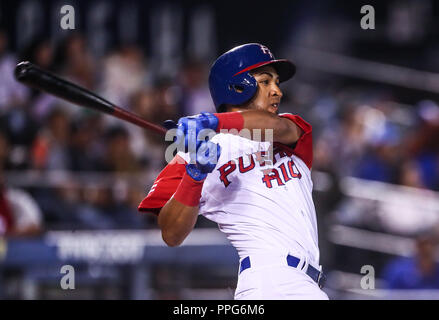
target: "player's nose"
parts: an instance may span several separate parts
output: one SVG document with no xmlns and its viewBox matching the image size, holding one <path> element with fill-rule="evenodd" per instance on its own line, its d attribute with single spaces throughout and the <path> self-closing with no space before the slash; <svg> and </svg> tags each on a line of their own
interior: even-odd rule
<svg viewBox="0 0 439 320">
<path fill-rule="evenodd" d="M 273 85 L 271 90 L 270 92 L 272 96 L 277 96 L 281 98 L 282 98 L 283 94 L 281 90 L 277 84 L 276 84 L 274 85 Z"/>
</svg>

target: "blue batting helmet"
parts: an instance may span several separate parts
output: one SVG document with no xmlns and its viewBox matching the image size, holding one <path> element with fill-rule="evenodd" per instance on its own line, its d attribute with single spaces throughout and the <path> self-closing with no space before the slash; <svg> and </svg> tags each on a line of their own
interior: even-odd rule
<svg viewBox="0 0 439 320">
<path fill-rule="evenodd" d="M 288 80 L 295 74 L 296 68 L 294 64 L 289 61 L 284 59 L 276 60 L 273 55 L 267 47 L 263 45 L 255 43 L 240 45 L 221 55 L 214 63 L 211 68 L 209 78 L 209 86 L 211 95 L 216 108 L 218 112 L 222 112 L 221 107 L 226 104 L 233 105 L 240 105 L 245 103 L 251 99 L 257 91 L 257 83 L 254 77 L 250 73 L 250 71 L 262 66 L 271 65 L 275 68 L 279 76 L 280 82 Z"/>
</svg>

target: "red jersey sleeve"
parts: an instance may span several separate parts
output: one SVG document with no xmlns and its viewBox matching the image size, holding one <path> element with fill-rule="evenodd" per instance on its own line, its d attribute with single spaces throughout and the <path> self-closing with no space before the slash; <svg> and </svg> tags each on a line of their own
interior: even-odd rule
<svg viewBox="0 0 439 320">
<path fill-rule="evenodd" d="M 173 195 L 176 191 L 185 172 L 185 165 L 186 163 L 184 159 L 177 155 L 176 155 L 172 161 L 161 171 L 151 188 L 148 194 L 143 200 L 138 207 L 138 210 L 142 212 L 151 212 L 157 214 L 159 213 L 161 209 Z"/>
<path fill-rule="evenodd" d="M 289 147 L 279 143 L 275 143 L 275 145 L 282 145 L 283 148 L 288 148 L 294 154 L 304 161 L 308 168 L 311 169 L 312 165 L 313 158 L 312 135 L 312 126 L 304 120 L 299 116 L 291 114 L 285 113 L 283 114 L 279 114 L 280 117 L 286 118 L 294 122 L 302 130 L 302 134 L 298 140 L 293 147 Z"/>
</svg>

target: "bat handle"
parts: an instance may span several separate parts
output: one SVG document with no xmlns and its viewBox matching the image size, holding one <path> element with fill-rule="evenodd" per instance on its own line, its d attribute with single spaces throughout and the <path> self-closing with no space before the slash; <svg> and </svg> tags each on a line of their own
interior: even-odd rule
<svg viewBox="0 0 439 320">
<path fill-rule="evenodd" d="M 167 129 L 163 127 L 149 122 L 135 115 L 128 111 L 114 105 L 112 115 L 120 119 L 126 120 L 127 121 L 131 123 L 146 129 L 148 129 L 156 133 L 164 136 L 166 134 L 167 130 Z"/>
</svg>

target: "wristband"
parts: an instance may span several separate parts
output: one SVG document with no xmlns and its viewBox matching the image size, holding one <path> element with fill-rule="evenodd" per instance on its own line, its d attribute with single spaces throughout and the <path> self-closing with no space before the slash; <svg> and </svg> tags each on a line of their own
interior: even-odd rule
<svg viewBox="0 0 439 320">
<path fill-rule="evenodd" d="M 244 124 L 244 119 L 241 113 L 242 112 L 227 112 L 223 113 L 214 113 L 214 114 L 218 119 L 218 125 L 216 131 L 216 132 L 220 132 L 221 129 L 236 129 L 239 131 L 243 130 Z"/>
<path fill-rule="evenodd" d="M 178 201 L 187 206 L 193 207 L 198 206 L 201 197 L 201 193 L 204 181 L 197 181 L 192 178 L 185 172 L 181 181 L 174 195 L 174 199 Z"/>
</svg>

